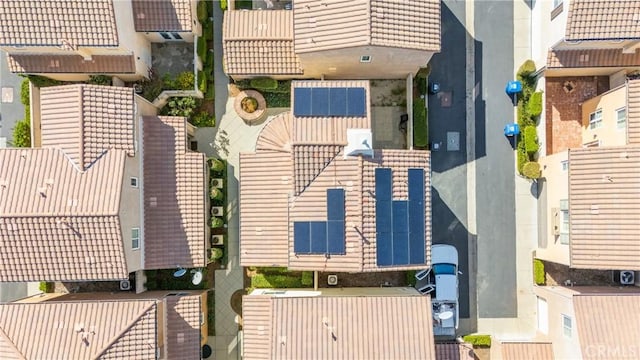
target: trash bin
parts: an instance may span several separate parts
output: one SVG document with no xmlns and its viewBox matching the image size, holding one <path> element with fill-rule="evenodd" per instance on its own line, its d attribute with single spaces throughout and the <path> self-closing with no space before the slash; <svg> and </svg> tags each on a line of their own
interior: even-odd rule
<svg viewBox="0 0 640 360">
<path fill-rule="evenodd" d="M 504 128 L 504 132 L 505 136 L 509 136 L 509 137 L 518 135 L 520 132 L 519 126 L 517 123 L 513 123 L 511 124 L 507 124 Z"/>
<path fill-rule="evenodd" d="M 521 82 L 516 80 L 517 81 L 509 81 L 506 87 L 506 90 L 507 94 L 514 94 L 518 93 L 522 91 L 522 84 Z"/>
<path fill-rule="evenodd" d="M 440 87 L 439 83 L 435 82 L 433 82 L 429 84 L 429 93 L 432 94 L 436 94 L 440 91 Z"/>
</svg>

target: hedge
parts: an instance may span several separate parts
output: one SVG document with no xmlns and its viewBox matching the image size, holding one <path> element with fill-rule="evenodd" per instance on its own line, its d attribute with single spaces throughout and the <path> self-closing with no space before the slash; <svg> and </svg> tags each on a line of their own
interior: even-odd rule
<svg viewBox="0 0 640 360">
<path fill-rule="evenodd" d="M 206 1 L 202 0 L 198 2 L 197 7 L 197 17 L 200 23 L 204 23 L 208 18 L 208 14 Z"/>
<path fill-rule="evenodd" d="M 525 150 L 530 156 L 534 154 L 538 151 L 539 147 L 537 136 L 536 128 L 533 126 L 526 126 L 523 131 L 525 147 Z"/>
<path fill-rule="evenodd" d="M 519 68 L 517 74 L 520 77 L 528 77 L 536 71 L 536 66 L 534 62 L 534 61 L 529 59 L 524 62 Z"/>
<path fill-rule="evenodd" d="M 309 271 L 304 271 L 302 274 L 301 280 L 301 284 L 305 286 L 312 286 L 314 282 L 314 279 L 313 272 Z"/>
<path fill-rule="evenodd" d="M 419 98 L 414 99 L 413 107 L 414 137 L 414 146 L 421 147 L 427 147 L 428 143 L 428 132 L 427 113 L 425 105 L 425 99 L 419 97 Z"/>
<path fill-rule="evenodd" d="M 545 285 L 546 281 L 545 273 L 544 264 L 541 260 L 537 259 L 534 259 L 533 262 L 534 282 L 538 285 Z"/>
<path fill-rule="evenodd" d="M 276 274 L 265 274 L 259 273 L 251 277 L 251 287 L 256 288 L 299 288 L 303 287 L 301 278 L 293 276 L 288 275 Z"/>
<path fill-rule="evenodd" d="M 473 346 L 490 347 L 491 345 L 491 336 L 489 335 L 476 334 L 474 335 L 467 335 L 463 337 L 463 340 L 468 343 L 472 344 Z"/>
<path fill-rule="evenodd" d="M 30 119 L 25 119 L 16 123 L 13 130 L 12 139 L 13 137 L 12 145 L 15 147 L 31 147 L 30 126 Z"/>
<path fill-rule="evenodd" d="M 539 163 L 534 161 L 529 161 L 531 162 L 526 162 L 523 166 L 522 171 L 522 175 L 530 179 L 538 179 L 540 176 L 540 165 Z"/>
<path fill-rule="evenodd" d="M 227 10 L 228 7 L 227 0 L 220 0 L 220 7 L 223 11 Z"/>
<path fill-rule="evenodd" d="M 542 111 L 542 92 L 537 91 L 539 92 L 534 92 L 530 97 L 527 106 L 527 111 L 529 115 L 535 118 L 536 117 L 540 116 L 540 115 Z"/>
<path fill-rule="evenodd" d="M 207 56 L 209 51 L 208 51 L 206 39 L 203 37 L 199 37 L 196 44 L 197 48 L 197 54 L 200 58 L 204 65 L 208 60 Z"/>
<path fill-rule="evenodd" d="M 203 71 L 198 71 L 198 88 L 203 94 L 206 93 L 207 89 L 207 85 L 208 85 L 206 73 Z"/>
<path fill-rule="evenodd" d="M 274 90 L 278 88 L 278 81 L 274 79 L 270 78 L 256 78 L 250 80 L 250 86 L 258 90 Z"/>
</svg>

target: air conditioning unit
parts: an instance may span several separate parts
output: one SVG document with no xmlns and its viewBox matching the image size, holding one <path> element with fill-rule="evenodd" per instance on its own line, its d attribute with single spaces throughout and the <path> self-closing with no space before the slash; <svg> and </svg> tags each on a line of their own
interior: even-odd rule
<svg viewBox="0 0 640 360">
<path fill-rule="evenodd" d="M 211 208 L 211 215 L 214 216 L 223 216 L 223 207 L 221 206 L 214 206 L 212 207 Z"/>
<path fill-rule="evenodd" d="M 630 270 L 622 270 L 618 271 L 614 271 L 613 275 L 614 277 L 614 282 L 616 282 L 622 285 L 633 285 L 635 281 L 635 275 L 634 271 Z"/>
<path fill-rule="evenodd" d="M 560 235 L 560 226 L 561 216 L 559 208 L 552 208 L 552 225 L 553 235 L 558 236 Z"/>
<path fill-rule="evenodd" d="M 223 188 L 223 179 L 221 178 L 214 178 L 212 179 L 211 180 L 211 187 L 218 188 Z"/>
<path fill-rule="evenodd" d="M 119 287 L 121 291 L 127 291 L 131 290 L 131 284 L 129 280 L 121 280 L 120 283 Z"/>
<path fill-rule="evenodd" d="M 223 245 L 224 243 L 224 236 L 222 235 L 212 235 L 211 238 L 211 245 Z"/>
<path fill-rule="evenodd" d="M 338 276 L 334 274 L 335 275 L 328 275 L 327 281 L 328 285 L 333 286 L 339 285 L 338 284 Z"/>
</svg>

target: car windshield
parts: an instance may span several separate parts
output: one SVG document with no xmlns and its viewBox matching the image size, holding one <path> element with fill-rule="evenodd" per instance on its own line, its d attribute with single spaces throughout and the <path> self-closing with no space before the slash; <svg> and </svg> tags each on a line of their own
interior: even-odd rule
<svg viewBox="0 0 640 360">
<path fill-rule="evenodd" d="M 433 271 L 435 275 L 439 275 L 446 274 L 454 275 L 456 273 L 455 266 L 456 265 L 443 263 L 444 264 L 434 264 L 433 267 Z"/>
</svg>

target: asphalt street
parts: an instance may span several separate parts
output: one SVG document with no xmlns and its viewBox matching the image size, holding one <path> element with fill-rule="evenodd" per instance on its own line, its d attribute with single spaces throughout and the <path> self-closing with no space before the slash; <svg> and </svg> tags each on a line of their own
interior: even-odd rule
<svg viewBox="0 0 640 360">
<path fill-rule="evenodd" d="M 467 318 L 474 312 L 481 318 L 515 317 L 517 313 L 516 299 L 514 154 L 509 142 L 502 134 L 503 125 L 513 120 L 513 107 L 504 90 L 506 84 L 513 76 L 513 4 L 505 1 L 476 1 L 471 7 L 460 1 L 443 1 L 442 6 L 442 50 L 432 58 L 430 81 L 440 83 L 440 93 L 429 96 L 429 136 L 432 147 L 437 144 L 440 149 L 432 151 L 433 184 L 432 193 L 432 210 L 433 243 L 448 243 L 457 247 L 460 258 L 460 317 Z M 460 137 L 459 143 L 448 143 L 456 134 Z M 468 91 L 467 82 L 475 84 L 473 91 Z M 467 113 L 469 100 L 473 112 Z M 474 20 L 472 24 L 463 23 L 469 18 Z M 470 140 L 471 149 L 467 148 L 467 136 Z M 466 115 L 475 116 L 469 122 Z M 473 17 L 465 12 L 471 9 Z M 474 218 L 468 218 L 468 214 L 475 214 Z M 470 232 L 472 225 L 477 233 Z M 474 162 L 474 167 L 468 167 L 470 162 Z M 470 212 L 468 206 L 475 207 Z"/>
</svg>

